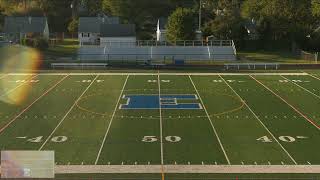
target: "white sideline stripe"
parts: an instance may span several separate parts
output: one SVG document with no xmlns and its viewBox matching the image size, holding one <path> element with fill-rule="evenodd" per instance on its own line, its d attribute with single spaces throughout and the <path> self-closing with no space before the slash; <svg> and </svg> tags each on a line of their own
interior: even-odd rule
<svg viewBox="0 0 320 180">
<path fill-rule="evenodd" d="M 267 131 L 278 144 L 282 149 L 294 163 L 295 164 L 297 165 L 297 162 L 295 160 L 289 153 L 282 145 L 273 134 L 265 125 L 256 114 L 246 102 L 247 101 L 244 101 L 242 97 L 229 85 L 221 75 L 220 77 L 226 84 L 235 94 L 236 95 L 238 96 L 248 109 L 260 123 Z"/>
<path fill-rule="evenodd" d="M 45 141 L 39 149 L 39 151 L 42 150 L 42 149 L 46 144 L 58 128 L 66 118 L 76 105 L 81 98 L 87 91 L 96 80 L 99 76 L 98 74 L 93 80 L 83 92 L 74 103 L 65 115 L 58 124 L 52 132 Z"/>
<path fill-rule="evenodd" d="M 116 104 L 110 120 L 107 130 L 105 134 L 101 145 L 99 150 L 95 161 L 95 165 L 97 165 L 98 161 L 99 161 L 100 155 L 104 146 L 107 136 L 109 133 L 109 131 L 111 127 L 111 125 L 113 121 L 116 111 L 118 108 L 119 103 L 121 99 L 122 95 L 128 80 L 129 76 L 128 74 L 124 83 L 121 91 Z"/>
<path fill-rule="evenodd" d="M 199 93 L 190 75 L 189 74 L 189 78 L 195 90 L 198 95 L 199 99 L 202 104 L 204 110 L 210 123 L 213 130 L 216 136 L 220 146 L 228 163 L 229 165 L 231 164 L 229 159 L 224 148 L 224 146 L 223 146 L 218 134 L 213 124 L 210 116 L 208 112 L 207 111 L 206 107 L 202 99 L 202 98 Z"/>
<path fill-rule="evenodd" d="M 163 152 L 163 136 L 162 121 L 162 115 L 161 100 L 161 87 L 160 76 L 158 73 L 158 88 L 159 94 L 158 92 L 159 100 L 159 113 L 160 119 L 159 117 L 160 123 L 160 139 L 161 151 L 160 149 L 161 153 L 160 151 L 161 155 L 161 165 L 165 164 L 164 163 Z"/>
<path fill-rule="evenodd" d="M 158 165 L 98 165 L 56 165 L 55 170 L 56 174 L 73 174 L 106 173 L 126 174 L 129 173 L 161 173 L 161 169 L 163 166 L 165 173 L 183 173 L 187 174 L 192 173 L 212 173 L 235 174 L 233 173 L 242 174 L 255 173 L 257 174 L 262 173 L 271 174 L 278 173 L 297 174 L 297 173 L 301 174 L 320 173 L 320 165 L 162 165 L 164 166 Z"/>
<path fill-rule="evenodd" d="M 287 80 L 297 86 L 309 93 L 313 95 L 317 98 L 320 99 L 320 96 L 319 96 L 307 89 L 300 85 L 295 82 L 294 82 L 291 80 L 281 75 L 281 77 L 285 79 L 286 80 Z"/>
<path fill-rule="evenodd" d="M 119 75 L 123 76 L 130 75 L 139 76 L 139 75 L 143 76 L 150 75 L 155 75 L 153 76 L 160 75 L 184 76 L 188 75 L 207 76 L 215 76 L 219 75 L 228 76 L 228 75 L 233 76 L 240 75 L 238 76 L 243 76 L 252 75 L 257 76 L 261 75 L 264 76 L 268 75 L 273 76 L 271 75 L 277 76 L 282 75 L 291 76 L 289 75 L 296 76 L 306 76 L 310 74 L 304 72 L 296 73 L 48 73 L 42 72 L 44 73 L 40 73 L 37 75 L 114 75 L 112 76 Z M 34 73 L 11 73 L 7 75 L 34 75 Z"/>
</svg>

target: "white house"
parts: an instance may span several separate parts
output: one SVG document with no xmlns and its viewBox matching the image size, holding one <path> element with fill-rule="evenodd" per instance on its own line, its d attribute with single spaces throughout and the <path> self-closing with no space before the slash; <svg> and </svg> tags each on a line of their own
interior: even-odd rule
<svg viewBox="0 0 320 180">
<path fill-rule="evenodd" d="M 107 24 L 119 24 L 120 20 L 119 21 L 119 17 L 112 17 L 104 16 L 102 17 L 79 17 L 78 36 L 80 44 L 80 45 L 89 44 L 94 44 L 99 45 L 100 43 L 101 30 L 101 26 Z"/>
<path fill-rule="evenodd" d="M 135 25 L 131 24 L 105 24 L 101 26 L 100 46 L 107 47 L 105 46 L 120 47 L 131 47 L 136 45 L 136 36 Z"/>
<path fill-rule="evenodd" d="M 46 17 L 26 17 L 28 16 L 22 17 L 16 17 L 10 16 L 12 17 L 5 17 L 4 34 L 5 32 L 5 40 L 14 42 L 18 42 L 25 38 L 29 38 L 42 37 L 46 39 L 49 39 L 49 29 L 48 22 Z"/>
<path fill-rule="evenodd" d="M 162 42 L 166 41 L 166 29 L 167 19 L 165 18 L 159 18 L 158 21 L 157 25 L 157 29 L 156 33 L 157 39 L 158 42 Z"/>
</svg>

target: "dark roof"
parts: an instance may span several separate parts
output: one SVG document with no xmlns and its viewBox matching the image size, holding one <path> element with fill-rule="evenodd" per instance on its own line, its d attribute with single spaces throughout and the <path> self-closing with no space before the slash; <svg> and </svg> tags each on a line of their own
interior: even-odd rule
<svg viewBox="0 0 320 180">
<path fill-rule="evenodd" d="M 166 18 L 162 17 L 158 19 L 159 27 L 160 30 L 162 30 L 166 29 L 166 27 L 168 19 Z"/>
<path fill-rule="evenodd" d="M 100 33 L 102 23 L 103 24 L 119 24 L 119 17 L 110 17 L 104 16 L 106 17 L 80 17 L 79 20 L 79 32 L 87 32 L 96 33 Z"/>
<path fill-rule="evenodd" d="M 105 24 L 101 26 L 101 37 L 129 37 L 136 36 L 135 25 L 131 24 Z"/>
<path fill-rule="evenodd" d="M 45 17 L 16 17 L 10 16 L 12 17 L 5 17 L 5 19 L 4 32 L 9 33 L 21 33 L 19 32 L 26 33 L 31 33 L 29 32 L 36 33 L 40 33 L 44 32 L 45 28 L 47 24 L 47 18 Z"/>
</svg>

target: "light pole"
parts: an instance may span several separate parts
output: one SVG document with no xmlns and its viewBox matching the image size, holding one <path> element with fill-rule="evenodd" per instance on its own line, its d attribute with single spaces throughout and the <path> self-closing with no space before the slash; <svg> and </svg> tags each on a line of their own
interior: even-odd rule
<svg viewBox="0 0 320 180">
<path fill-rule="evenodd" d="M 202 0 L 199 0 L 199 28 L 198 26 L 199 29 L 197 30 L 201 31 L 201 23 L 202 19 L 201 21 L 202 17 Z"/>
</svg>

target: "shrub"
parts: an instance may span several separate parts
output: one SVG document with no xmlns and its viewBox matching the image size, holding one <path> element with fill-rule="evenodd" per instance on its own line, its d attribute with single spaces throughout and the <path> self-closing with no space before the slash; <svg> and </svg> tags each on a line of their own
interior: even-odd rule
<svg viewBox="0 0 320 180">
<path fill-rule="evenodd" d="M 43 38 L 37 38 L 33 40 L 33 47 L 38 49 L 43 50 L 47 49 L 49 46 L 49 45 L 47 40 Z"/>
</svg>

